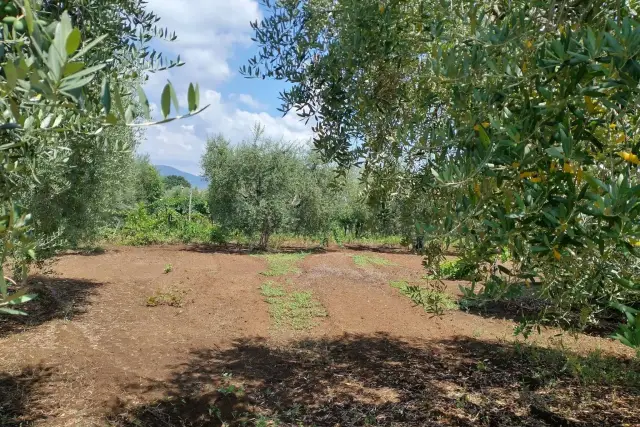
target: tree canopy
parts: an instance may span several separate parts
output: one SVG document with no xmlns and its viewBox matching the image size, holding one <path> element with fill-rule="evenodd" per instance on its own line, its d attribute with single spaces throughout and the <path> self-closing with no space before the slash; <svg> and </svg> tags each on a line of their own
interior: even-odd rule
<svg viewBox="0 0 640 427">
<path fill-rule="evenodd" d="M 315 145 L 324 158 L 346 167 L 362 162 L 373 196 L 383 200 L 389 196 L 406 200 L 407 214 L 426 241 L 426 265 L 435 265 L 448 242 L 455 242 L 465 257 L 476 263 L 493 262 L 496 247 L 511 254 L 512 267 L 501 266 L 494 280 L 502 290 L 524 289 L 532 283 L 540 284 L 540 293 L 554 303 L 540 315 L 566 321 L 576 315 L 581 326 L 594 322 L 602 311 L 614 307 L 625 312 L 630 322 L 618 337 L 629 345 L 640 345 L 640 322 L 635 322 L 640 292 L 640 213 L 638 101 L 640 29 L 636 10 L 627 2 L 516 0 L 463 1 L 296 0 L 283 2 L 264 1 L 271 12 L 253 26 L 260 51 L 242 70 L 247 76 L 285 80 L 292 85 L 282 93 L 283 111 L 293 110 L 314 123 Z"/>
<path fill-rule="evenodd" d="M 168 175 L 163 178 L 165 188 L 170 189 L 175 187 L 179 187 L 190 188 L 192 184 L 190 184 L 185 177 L 177 175 Z"/>
<path fill-rule="evenodd" d="M 143 0 L 53 1 L 12 0 L 4 2 L 0 13 L 4 25 L 1 30 L 3 42 L 0 52 L 0 107 L 3 119 L 0 125 L 0 248 L 0 312 L 15 314 L 21 313 L 10 307 L 33 298 L 17 283 L 26 278 L 28 261 L 48 246 L 61 239 L 74 242 L 91 236 L 110 211 L 131 199 L 127 185 L 133 172 L 133 152 L 140 127 L 152 124 L 148 100 L 141 86 L 149 73 L 181 65 L 179 61 L 160 60 L 148 44 L 156 37 L 172 39 L 176 36 L 157 26 L 158 17 L 146 10 Z M 176 113 L 179 107 L 174 88 L 169 82 L 163 90 L 160 109 L 164 122 L 198 113 L 198 86 L 190 85 L 187 98 L 189 114 L 171 118 L 172 105 Z M 5 278 L 3 267 L 8 259 L 14 260 L 13 279 Z"/>
</svg>

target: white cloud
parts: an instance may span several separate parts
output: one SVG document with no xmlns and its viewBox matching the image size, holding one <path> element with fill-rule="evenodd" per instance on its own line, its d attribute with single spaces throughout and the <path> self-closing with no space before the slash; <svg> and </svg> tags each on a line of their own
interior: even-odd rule
<svg viewBox="0 0 640 427">
<path fill-rule="evenodd" d="M 212 90 L 206 90 L 201 93 L 201 102 L 203 106 L 209 104 L 209 108 L 197 116 L 189 119 L 160 126 L 153 126 L 147 129 L 146 140 L 139 149 L 140 152 L 148 152 L 154 164 L 167 164 L 194 174 L 200 174 L 200 161 L 206 145 L 206 134 L 222 134 L 233 142 L 237 143 L 250 137 L 255 124 L 259 124 L 265 128 L 265 136 L 275 139 L 301 144 L 305 144 L 312 139 L 311 129 L 302 122 L 294 115 L 288 115 L 284 117 L 275 117 L 265 112 L 252 112 L 237 108 L 231 103 L 226 103 L 219 92 Z"/>
<path fill-rule="evenodd" d="M 251 30 L 249 23 L 262 18 L 257 0 L 148 0 L 148 8 L 161 18 L 159 25 L 175 32 L 178 38 L 173 42 L 163 43 L 163 49 L 181 55 L 190 74 L 197 79 L 205 78 L 210 81 L 223 81 L 233 75 L 228 63 L 235 45 L 249 46 Z"/>
<path fill-rule="evenodd" d="M 239 103 L 243 104 L 248 107 L 252 109 L 258 110 L 267 108 L 266 106 L 255 99 L 251 95 L 247 94 L 239 94 L 233 93 L 229 95 L 230 99 Z"/>
</svg>

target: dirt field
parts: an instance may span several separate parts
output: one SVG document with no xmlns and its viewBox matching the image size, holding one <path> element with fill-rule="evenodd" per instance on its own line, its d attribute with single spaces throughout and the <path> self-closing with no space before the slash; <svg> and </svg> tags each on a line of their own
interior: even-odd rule
<svg viewBox="0 0 640 427">
<path fill-rule="evenodd" d="M 549 330 L 532 337 L 538 347 L 513 342 L 514 321 L 453 310 L 438 318 L 426 313 L 389 284 L 392 280 L 420 281 L 424 273 L 420 257 L 410 254 L 339 251 L 311 254 L 298 263 L 299 271 L 271 278 L 261 274 L 268 269 L 266 259 L 239 252 L 226 253 L 195 247 L 150 247 L 142 248 L 112 248 L 101 254 L 62 256 L 30 280 L 43 294 L 29 309 L 31 315 L 23 318 L 0 318 L 0 426 L 119 426 L 313 425 L 322 426 L 378 425 L 391 426 L 466 425 L 508 426 L 579 425 L 640 425 L 639 367 L 626 348 L 608 339 L 589 336 L 574 337 Z M 300 292 L 310 291 L 327 316 L 314 318 L 314 326 L 298 330 L 274 323 L 260 287 L 267 281 Z M 354 256 L 384 257 L 391 265 L 355 265 Z M 447 290 L 455 296 L 459 284 L 449 282 Z"/>
</svg>

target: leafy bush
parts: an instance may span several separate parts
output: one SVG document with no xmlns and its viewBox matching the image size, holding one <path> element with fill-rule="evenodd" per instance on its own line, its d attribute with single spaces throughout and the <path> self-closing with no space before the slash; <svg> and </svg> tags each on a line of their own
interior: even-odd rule
<svg viewBox="0 0 640 427">
<path fill-rule="evenodd" d="M 463 260 L 446 260 L 439 264 L 437 275 L 437 277 L 448 280 L 478 280 L 480 277 L 478 270 L 477 265 L 471 262 Z"/>
<path fill-rule="evenodd" d="M 121 243 L 129 245 L 144 245 L 164 243 L 206 243 L 219 238 L 219 230 L 208 218 L 198 213 L 193 214 L 190 222 L 187 216 L 172 209 L 167 208 L 150 213 L 147 206 L 140 202 L 135 209 L 128 213 L 121 228 L 116 230 L 114 238 Z"/>
</svg>

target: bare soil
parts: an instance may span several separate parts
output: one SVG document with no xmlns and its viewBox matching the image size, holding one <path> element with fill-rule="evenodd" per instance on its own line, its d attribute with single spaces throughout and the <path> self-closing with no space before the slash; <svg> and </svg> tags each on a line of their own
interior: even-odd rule
<svg viewBox="0 0 640 427">
<path fill-rule="evenodd" d="M 640 368 L 629 350 L 611 339 L 593 336 L 561 334 L 558 330 L 545 330 L 523 343 L 513 337 L 514 320 L 455 310 L 435 318 L 388 285 L 390 280 L 420 281 L 424 273 L 420 257 L 411 254 L 340 250 L 311 254 L 300 263 L 300 273 L 270 279 L 259 274 L 267 268 L 265 260 L 239 251 L 217 251 L 199 247 L 117 247 L 100 254 L 69 254 L 61 256 L 29 280 L 42 296 L 28 306 L 29 317 L 0 317 L 0 426 L 217 426 L 221 425 L 412 426 L 556 426 L 640 426 L 640 385 L 628 378 L 640 379 Z M 313 329 L 298 331 L 274 328 L 259 286 L 268 280 L 285 281 L 300 290 L 310 290 L 328 312 Z M 355 254 L 385 257 L 392 265 L 359 267 L 352 262 Z M 176 304 L 148 306 L 148 298 L 160 292 L 177 295 Z M 458 282 L 449 282 L 446 291 L 459 296 Z M 599 356 L 587 356 L 597 349 Z M 164 272 L 169 263 L 173 271 Z"/>
</svg>

